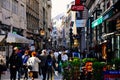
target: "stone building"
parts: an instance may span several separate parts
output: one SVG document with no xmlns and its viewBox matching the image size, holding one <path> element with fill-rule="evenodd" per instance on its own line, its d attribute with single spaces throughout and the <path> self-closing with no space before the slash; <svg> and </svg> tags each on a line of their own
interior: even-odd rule
<svg viewBox="0 0 120 80">
<path fill-rule="evenodd" d="M 27 23 L 26 25 L 26 1 L 24 0 L 0 0 L 1 1 L 0 4 L 0 12 L 1 10 L 0 15 L 0 22 L 1 30 L 1 34 L 3 34 L 7 32 L 14 32 L 20 35 L 24 35 L 24 32 L 26 28 Z"/>
<path fill-rule="evenodd" d="M 27 22 L 27 37 L 33 39 L 35 43 L 35 46 L 38 48 L 43 48 L 43 46 L 45 47 L 44 41 L 45 43 L 48 39 L 49 37 L 50 39 L 50 31 L 49 27 L 50 29 L 51 17 L 51 6 L 52 8 L 51 3 L 51 1 L 49 0 L 27 0 L 26 4 L 27 4 L 26 10 Z M 41 31 L 45 33 L 43 34 L 41 34 Z"/>
<path fill-rule="evenodd" d="M 27 27 L 26 18 L 26 0 L 0 0 L 0 54 L 2 54 L 6 56 L 7 57 L 9 57 L 11 55 L 12 51 L 12 47 L 21 43 L 23 44 L 25 43 L 29 44 L 31 42 L 29 42 L 30 40 L 24 37 L 26 33 L 26 25 Z"/>
</svg>

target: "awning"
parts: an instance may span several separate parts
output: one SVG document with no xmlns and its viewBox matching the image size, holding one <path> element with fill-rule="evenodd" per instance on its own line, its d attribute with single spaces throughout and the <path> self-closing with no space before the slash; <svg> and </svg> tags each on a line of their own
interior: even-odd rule
<svg viewBox="0 0 120 80">
<path fill-rule="evenodd" d="M 0 35 L 0 43 L 5 37 L 5 35 Z"/>
<path fill-rule="evenodd" d="M 8 34 L 6 40 L 6 42 L 11 43 L 33 43 L 35 41 L 31 40 L 30 40 L 24 37 L 17 34 L 9 33 Z"/>
</svg>

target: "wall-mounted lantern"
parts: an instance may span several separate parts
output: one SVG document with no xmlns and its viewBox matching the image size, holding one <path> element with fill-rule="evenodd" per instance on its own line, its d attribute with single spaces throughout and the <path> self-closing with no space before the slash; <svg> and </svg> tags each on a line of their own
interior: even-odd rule
<svg viewBox="0 0 120 80">
<path fill-rule="evenodd" d="M 45 31 L 43 30 L 44 29 L 40 30 L 40 35 L 43 36 L 45 35 Z"/>
</svg>

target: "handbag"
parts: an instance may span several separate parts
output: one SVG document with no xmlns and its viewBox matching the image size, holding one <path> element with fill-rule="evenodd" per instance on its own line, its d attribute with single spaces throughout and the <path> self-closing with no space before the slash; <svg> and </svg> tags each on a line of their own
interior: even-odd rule
<svg viewBox="0 0 120 80">
<path fill-rule="evenodd" d="M 28 65 L 28 69 L 32 70 L 32 66 L 30 65 Z"/>
</svg>

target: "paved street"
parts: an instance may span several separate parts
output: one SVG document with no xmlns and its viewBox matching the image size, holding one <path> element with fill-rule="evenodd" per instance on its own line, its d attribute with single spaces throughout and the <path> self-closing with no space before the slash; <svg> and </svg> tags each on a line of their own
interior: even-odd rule
<svg viewBox="0 0 120 80">
<path fill-rule="evenodd" d="M 10 79 L 10 75 L 9 70 L 7 71 L 3 74 L 2 73 L 1 80 L 10 80 L 9 77 Z M 60 73 L 59 76 L 54 75 L 53 78 L 53 80 L 62 80 L 62 77 Z M 37 79 L 34 80 L 42 80 L 42 76 L 38 76 L 40 77 Z M 32 79 L 27 79 L 30 80 Z M 22 78 L 21 80 L 23 80 Z"/>
</svg>

